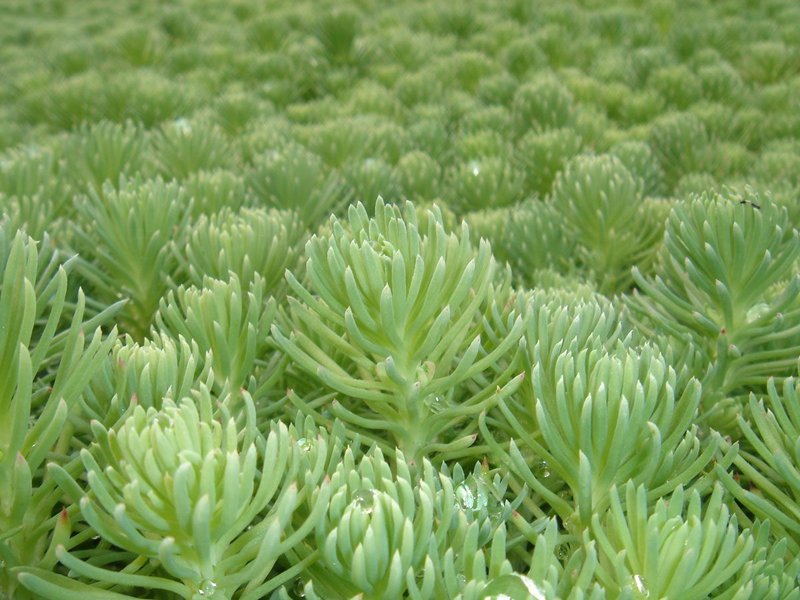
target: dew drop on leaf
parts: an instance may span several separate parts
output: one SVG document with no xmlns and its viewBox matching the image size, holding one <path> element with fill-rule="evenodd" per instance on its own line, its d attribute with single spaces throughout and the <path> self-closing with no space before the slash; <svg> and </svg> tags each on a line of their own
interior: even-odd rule
<svg viewBox="0 0 800 600">
<path fill-rule="evenodd" d="M 296 599 L 305 598 L 305 582 L 300 578 L 296 578 L 292 586 L 292 597 Z"/>
<path fill-rule="evenodd" d="M 488 509 L 489 519 L 493 526 L 498 526 L 503 519 L 503 508 L 501 504 L 497 503 L 493 503 Z"/>
<path fill-rule="evenodd" d="M 297 443 L 298 448 L 304 453 L 308 453 L 312 449 L 313 445 L 309 439 L 305 438 L 299 438 Z"/>
<path fill-rule="evenodd" d="M 488 496 L 486 491 L 482 486 L 478 486 L 476 495 L 475 496 L 475 500 L 476 500 L 474 508 L 475 511 L 479 511 L 483 509 L 488 507 Z"/>
<path fill-rule="evenodd" d="M 205 580 L 201 583 L 197 593 L 200 596 L 205 596 L 209 597 L 213 596 L 216 591 L 217 585 L 214 581 L 210 580 Z"/>
<path fill-rule="evenodd" d="M 352 505 L 367 514 L 371 513 L 374 507 L 374 491 L 370 489 L 364 489 L 356 492 L 353 496 Z"/>
<path fill-rule="evenodd" d="M 475 504 L 475 499 L 472 491 L 467 484 L 461 484 L 455 489 L 456 505 L 457 508 L 467 510 L 472 510 Z"/>
<path fill-rule="evenodd" d="M 550 468 L 548 462 L 543 460 L 536 464 L 535 469 L 536 475 L 542 478 L 550 478 L 551 474 Z"/>
<path fill-rule="evenodd" d="M 434 395 L 426 399 L 424 403 L 432 414 L 438 414 L 442 412 L 445 408 L 445 403 L 443 397 L 438 395 Z"/>
</svg>

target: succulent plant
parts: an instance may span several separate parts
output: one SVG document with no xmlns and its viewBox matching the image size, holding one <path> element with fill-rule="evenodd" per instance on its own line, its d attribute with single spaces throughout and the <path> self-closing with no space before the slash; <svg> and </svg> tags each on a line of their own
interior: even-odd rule
<svg viewBox="0 0 800 600">
<path fill-rule="evenodd" d="M 484 349 L 480 312 L 495 285 L 496 267 L 485 241 L 476 252 L 470 244 L 466 224 L 459 233 L 446 234 L 437 208 L 428 215 L 426 231 L 418 230 L 416 215 L 410 203 L 402 209 L 377 201 L 374 218 L 369 218 L 362 204 L 350 208 L 347 222 L 332 221 L 330 235 L 312 237 L 306 246 L 309 288 L 289 274 L 287 278 L 296 299 L 290 299 L 290 313 L 271 330 L 279 347 L 291 357 L 300 368 L 346 397 L 331 404 L 332 414 L 365 431 L 383 430 L 391 435 L 400 450 L 417 462 L 430 451 L 442 456 L 464 454 L 475 439 L 475 425 L 467 417 L 480 413 L 490 401 L 495 386 L 511 378 L 516 373 L 503 373 L 500 380 L 464 399 L 454 396 L 458 387 L 484 371 L 503 354 L 516 346 L 523 325 L 519 318 L 508 338 L 491 350 Z M 459 423 L 464 429 L 461 436 L 453 436 L 453 427 Z"/>
<path fill-rule="evenodd" d="M 185 118 L 180 118 L 162 127 L 153 141 L 158 170 L 164 177 L 183 179 L 196 171 L 219 169 L 229 166 L 232 157 L 224 134 L 219 128 L 201 121 L 195 122 Z"/>
<path fill-rule="evenodd" d="M 610 155 L 595 156 L 579 156 L 569 162 L 563 171 L 556 177 L 551 194 L 552 206 L 564 216 L 564 228 L 572 231 L 577 243 L 581 262 L 594 273 L 601 290 L 607 293 L 613 293 L 627 289 L 631 284 L 630 267 L 635 264 L 646 265 L 652 254 L 653 242 L 661 234 L 657 223 L 649 222 L 643 208 L 643 181 L 630 173 L 620 160 Z"/>
<path fill-rule="evenodd" d="M 728 197 L 713 194 L 675 205 L 668 220 L 658 276 L 648 279 L 633 271 L 642 295 L 633 296 L 631 305 L 639 317 L 651 324 L 644 327 L 651 331 L 654 326 L 678 338 L 687 337 L 705 353 L 709 371 L 697 374 L 706 378 L 709 392 L 706 402 L 709 407 L 722 396 L 750 386 L 763 386 L 771 376 L 790 372 L 797 368 L 797 340 L 793 333 L 797 316 L 796 297 L 798 251 L 797 231 L 788 224 L 786 211 L 754 196 Z"/>
<path fill-rule="evenodd" d="M 78 203 L 79 223 L 75 228 L 76 245 L 83 254 L 80 266 L 81 274 L 91 283 L 93 294 L 107 305 L 122 299 L 128 300 L 120 319 L 126 331 L 139 340 L 147 334 L 161 298 L 167 290 L 167 277 L 176 270 L 177 262 L 169 249 L 170 243 L 188 222 L 191 201 L 176 184 L 168 184 L 159 179 L 148 181 L 135 180 L 123 181 L 118 190 L 106 183 L 101 194 L 93 190 Z"/>
<path fill-rule="evenodd" d="M 306 234 L 301 217 L 293 211 L 283 211 L 254 208 L 245 208 L 237 212 L 230 210 L 221 210 L 209 216 L 201 216 L 194 224 L 192 233 L 185 242 L 185 247 L 175 249 L 188 280 L 196 286 L 201 286 L 205 278 L 225 279 L 232 273 L 236 275 L 246 289 L 257 276 L 262 279 L 266 294 L 281 298 L 285 290 L 284 273 L 287 268 L 295 267 L 299 252 L 298 246 Z"/>
<path fill-rule="evenodd" d="M 396 473 L 391 469 L 379 449 L 374 448 L 357 462 L 351 450 L 345 451 L 338 468 L 332 475 L 330 485 L 332 491 L 328 505 L 317 521 L 313 554 L 319 557 L 308 570 L 309 580 L 301 587 L 307 598 L 351 598 L 358 594 L 365 598 L 407 597 L 423 599 L 444 598 L 464 599 L 485 597 L 482 593 L 491 580 L 512 573 L 511 565 L 504 558 L 505 526 L 502 520 L 510 515 L 511 508 L 492 496 L 486 483 L 480 482 L 475 492 L 467 482 L 456 483 L 444 473 L 437 472 L 426 459 L 414 469 L 398 451 Z M 317 505 L 319 498 L 312 495 L 307 499 Z"/>
<path fill-rule="evenodd" d="M 74 428 L 70 421 L 80 414 L 79 399 L 114 342 L 114 334 L 107 336 L 96 326 L 114 315 L 111 309 L 95 319 L 95 332 L 89 331 L 90 321 L 84 322 L 85 299 L 81 291 L 71 319 L 59 329 L 59 322 L 65 312 L 68 276 L 57 255 L 39 254 L 35 242 L 20 231 L 12 236 L 5 226 L 0 226 L 0 262 L 3 272 L 0 294 L 0 326 L 5 333 L 0 351 L 0 367 L 3 373 L 3 388 L 0 394 L 0 409 L 5 416 L 0 427 L 0 482 L 6 492 L 0 502 L 0 527 L 3 533 L 0 539 L 0 593 L 9 597 L 30 598 L 26 592 L 20 588 L 12 569 L 26 565 L 46 569 L 55 565 L 55 548 L 69 536 L 69 511 L 60 509 L 60 494 L 45 473 L 45 464 L 49 457 L 68 455 Z M 67 460 L 64 468 L 74 470 Z"/>
<path fill-rule="evenodd" d="M 42 0 L 2 2 L 0 102 L 0 600 L 167 600 L 430 599 L 473 600 L 800 599 L 799 278 L 800 12 L 794 0 L 716 2 L 422 2 L 209 0 L 171 3 Z"/>
<path fill-rule="evenodd" d="M 312 530 L 311 516 L 303 527 L 288 531 L 294 507 L 302 500 L 305 489 L 316 485 L 312 472 L 298 473 L 299 450 L 291 442 L 286 425 L 275 423 L 265 437 L 257 430 L 252 403 L 245 394 L 241 420 L 232 416 L 225 401 L 216 416 L 209 391 L 201 387 L 193 400 L 185 398 L 178 405 L 167 399 L 160 410 L 137 407 L 119 428 L 107 430 L 98 424 L 94 427 L 96 443 L 80 455 L 89 483 L 86 491 L 61 467 L 53 464 L 49 470 L 66 494 L 80 505 L 81 515 L 94 530 L 123 551 L 114 559 L 126 565 L 122 572 L 106 569 L 97 554 L 85 561 L 74 548 L 80 538 L 61 543 L 54 552 L 62 563 L 88 579 L 102 581 L 119 590 L 164 590 L 190 600 L 230 598 L 240 588 L 242 598 L 257 598 L 270 591 L 269 573 L 276 560 Z M 61 597 L 59 589 L 66 585 L 72 596 L 97 594 L 92 588 L 37 569 L 27 569 L 18 576 L 23 585 L 44 597 Z M 321 501 L 312 516 L 325 506 L 327 485 L 319 487 Z M 147 560 L 158 560 L 164 573 L 154 572 Z M 114 590 L 105 593 L 114 598 L 133 597 Z"/>
<path fill-rule="evenodd" d="M 344 185 L 340 177 L 326 168 L 320 157 L 295 144 L 291 144 L 279 150 L 271 150 L 265 155 L 256 159 L 249 177 L 249 183 L 257 198 L 268 207 L 287 210 L 295 210 L 303 222 L 309 225 L 317 223 L 327 214 L 337 209 L 347 197 L 343 192 Z"/>
</svg>

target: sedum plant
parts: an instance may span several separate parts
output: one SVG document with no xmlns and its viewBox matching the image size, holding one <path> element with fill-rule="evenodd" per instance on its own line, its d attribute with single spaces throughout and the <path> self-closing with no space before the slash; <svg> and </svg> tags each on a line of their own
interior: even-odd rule
<svg viewBox="0 0 800 600">
<path fill-rule="evenodd" d="M 395 177 L 404 197 L 418 204 L 423 201 L 431 201 L 439 196 L 439 192 L 441 185 L 441 166 L 430 156 L 426 153 L 421 151 L 414 151 L 402 156 L 395 167 Z"/>
<path fill-rule="evenodd" d="M 567 162 L 581 151 L 583 143 L 580 137 L 574 131 L 565 128 L 541 132 L 533 131 L 528 133 L 518 140 L 515 155 L 515 159 L 524 170 L 526 190 L 543 198 L 549 194 L 554 180 L 558 172 L 562 170 Z"/>
<path fill-rule="evenodd" d="M 800 11 L 795 0 L 703 2 L 559 2 L 512 0 L 455 6 L 443 2 L 183 0 L 170 7 L 127 0 L 9 0 L 2 3 L 0 105 L 0 600 L 109 599 L 468 598 L 478 600 L 794 599 L 798 597 L 798 317 Z M 372 202 L 377 195 L 415 205 Z"/>
<path fill-rule="evenodd" d="M 170 251 L 170 243 L 188 223 L 191 201 L 176 184 L 156 180 L 144 181 L 136 179 L 122 182 L 118 190 L 106 184 L 102 194 L 92 191 L 78 205 L 80 220 L 75 229 L 76 247 L 82 253 L 80 271 L 91 285 L 94 297 L 107 305 L 122 299 L 128 300 L 119 320 L 125 331 L 140 341 L 148 332 L 161 298 L 167 290 L 167 279 L 177 268 L 177 261 Z"/>
<path fill-rule="evenodd" d="M 296 144 L 290 144 L 280 149 L 271 151 L 255 160 L 249 176 L 249 183 L 257 199 L 268 207 L 296 211 L 303 223 L 307 226 L 315 225 L 331 212 L 335 212 L 345 198 L 343 193 L 344 185 L 339 176 L 329 170 L 318 156 Z"/>
<path fill-rule="evenodd" d="M 157 328 L 174 339 L 194 340 L 203 355 L 210 351 L 215 385 L 213 389 L 223 395 L 227 393 L 235 394 L 241 388 L 248 384 L 257 361 L 264 361 L 267 349 L 268 333 L 274 318 L 276 306 L 274 299 L 265 297 L 265 282 L 257 273 L 248 287 L 244 288 L 236 275 L 231 272 L 227 281 L 205 278 L 202 287 L 180 287 L 168 293 L 155 319 Z"/>
<path fill-rule="evenodd" d="M 194 172 L 180 183 L 186 191 L 186 195 L 192 199 L 192 218 L 199 219 L 202 215 L 212 216 L 221 211 L 234 211 L 252 203 L 252 199 L 248 195 L 244 178 L 237 173 L 225 170 L 204 171 Z"/>
<path fill-rule="evenodd" d="M 107 180 L 115 187 L 119 184 L 121 177 L 130 177 L 145 172 L 144 156 L 147 144 L 143 131 L 132 123 L 121 124 L 106 122 L 101 122 L 90 127 L 85 124 L 68 143 L 71 171 L 78 185 L 87 183 L 94 189 L 102 193 L 103 186 Z"/>
<path fill-rule="evenodd" d="M 705 195 L 674 207 L 668 219 L 658 275 L 647 279 L 634 269 L 634 276 L 642 294 L 631 297 L 631 306 L 644 331 L 662 331 L 675 337 L 688 339 L 706 356 L 707 372 L 700 373 L 707 385 L 705 408 L 710 409 L 724 397 L 752 386 L 763 387 L 770 376 L 790 373 L 797 368 L 797 318 L 798 256 L 800 252 L 797 231 L 789 225 L 785 210 L 751 196 L 729 198 L 721 195 Z"/>
<path fill-rule="evenodd" d="M 183 179 L 198 171 L 221 169 L 231 165 L 232 157 L 225 134 L 216 126 L 199 121 L 192 121 L 181 117 L 163 126 L 153 140 L 156 167 L 159 173 L 168 178 Z"/>
<path fill-rule="evenodd" d="M 630 268 L 633 264 L 647 265 L 660 230 L 657 222 L 650 218 L 643 205 L 643 182 L 626 168 L 620 160 L 611 155 L 579 156 L 570 161 L 554 182 L 550 198 L 554 208 L 564 215 L 564 228 L 570 230 L 577 241 L 580 260 L 594 275 L 602 292 L 610 294 L 625 290 L 631 286 Z"/>
<path fill-rule="evenodd" d="M 60 562 L 84 579 L 104 582 L 111 587 L 105 592 L 54 573 L 32 568 L 19 570 L 21 584 L 44 598 L 130 598 L 132 590 L 164 590 L 187 600 L 230 599 L 240 589 L 239 598 L 260 598 L 270 590 L 270 569 L 281 555 L 311 531 L 314 516 L 326 505 L 327 484 L 318 488 L 320 502 L 304 526 L 288 531 L 294 508 L 303 498 L 305 489 L 317 486 L 312 472 L 297 473 L 300 457 L 283 424 L 273 424 L 264 437 L 256 427 L 254 407 L 246 394 L 243 398 L 245 405 L 240 422 L 229 412 L 225 398 L 216 412 L 209 392 L 201 387 L 194 399 L 184 398 L 177 404 L 168 400 L 160 410 L 137 407 L 119 428 L 108 430 L 96 423 L 93 429 L 97 442 L 80 454 L 89 485 L 86 490 L 63 468 L 54 464 L 49 470 L 67 495 L 80 505 L 81 515 L 102 538 L 121 550 L 113 559 L 123 565 L 121 570 L 105 569 L 102 547 L 88 554 L 76 550 L 80 537 L 62 541 L 54 552 Z"/>
<path fill-rule="evenodd" d="M 533 585 L 526 590 L 527 594 L 518 594 L 514 597 L 539 599 L 561 598 L 572 600 L 586 598 L 590 600 L 604 600 L 607 596 L 605 590 L 596 579 L 595 574 L 598 564 L 596 542 L 584 534 L 583 543 L 566 558 L 562 549 L 565 547 L 564 535 L 559 533 L 557 518 L 550 518 L 545 525 L 544 532 L 529 538 L 534 547 L 530 557 L 530 565 L 527 578 Z"/>
<path fill-rule="evenodd" d="M 305 235 L 302 217 L 293 211 L 268 210 L 259 208 L 244 208 L 239 211 L 221 210 L 209 216 L 201 216 L 194 224 L 182 247 L 176 247 L 175 252 L 189 281 L 196 286 L 202 286 L 205 278 L 225 279 L 233 272 L 245 288 L 249 287 L 256 277 L 261 277 L 266 293 L 280 299 L 285 293 L 284 271 L 288 268 L 294 268 L 298 260 L 299 246 Z"/>
<path fill-rule="evenodd" d="M 684 174 L 707 170 L 709 141 L 706 130 L 702 122 L 697 117 L 690 113 L 669 113 L 655 120 L 650 131 L 649 141 L 659 161 L 667 188 L 671 190 Z"/>
<path fill-rule="evenodd" d="M 342 165 L 342 173 L 345 180 L 352 190 L 354 202 L 371 202 L 372 198 L 382 197 L 395 197 L 398 186 L 391 165 L 379 158 L 369 157 L 365 159 L 357 159 Z"/>
<path fill-rule="evenodd" d="M 331 477 L 331 495 L 327 510 L 319 515 L 315 532 L 315 553 L 317 560 L 307 570 L 310 576 L 302 591 L 306 598 L 332 600 L 359 597 L 366 599 L 397 598 L 432 599 L 449 598 L 462 600 L 484 598 L 488 582 L 512 572 L 511 564 L 505 558 L 505 527 L 501 519 L 503 513 L 510 514 L 510 507 L 504 506 L 482 489 L 477 496 L 466 483 L 457 484 L 444 473 L 437 472 L 426 459 L 420 466 L 419 474 L 415 476 L 401 452 L 396 453 L 396 470 L 392 470 L 378 448 L 373 448 L 358 463 L 352 450 L 346 450 L 338 467 Z M 307 499 L 316 506 L 320 500 L 312 494 Z M 494 518 L 488 512 L 491 501 Z"/>
<path fill-rule="evenodd" d="M 91 422 L 96 421 L 107 427 L 112 427 L 128 416 L 131 408 L 137 406 L 160 409 L 165 399 L 175 400 L 189 395 L 191 391 L 201 385 L 210 388 L 213 384 L 212 360 L 209 355 L 202 356 L 196 342 L 180 338 L 176 340 L 165 334 L 159 334 L 138 344 L 129 337 L 118 340 L 84 393 L 80 401 L 83 413 Z M 91 440 L 91 427 L 85 426 L 80 433 Z"/>
<path fill-rule="evenodd" d="M 591 529 L 598 551 L 597 577 L 610 597 L 701 598 L 800 598 L 800 591 L 794 583 L 799 566 L 795 559 L 784 573 L 769 568 L 783 560 L 781 547 L 769 554 L 765 546 L 768 536 L 768 526 L 760 525 L 752 530 L 740 530 L 736 516 L 732 515 L 723 501 L 723 488 L 718 484 L 704 503 L 697 491 L 687 493 L 679 486 L 670 496 L 658 500 L 652 509 L 648 509 L 647 490 L 629 482 L 625 488 L 625 505 L 615 489 L 612 495 L 612 504 L 604 516 L 594 515 Z"/>
<path fill-rule="evenodd" d="M 511 207 L 478 211 L 466 215 L 472 229 L 492 243 L 493 252 L 498 261 L 506 261 L 510 265 L 515 282 L 526 287 L 543 286 L 548 271 L 555 269 L 567 273 L 575 270 L 574 257 L 577 240 L 566 228 L 563 215 L 550 203 L 545 203 L 538 200 L 530 200 Z"/>
<path fill-rule="evenodd" d="M 509 400 L 499 399 L 498 406 L 509 440 L 507 450 L 487 427 L 490 421 L 483 417 L 481 429 L 501 461 L 546 502 L 573 533 L 588 526 L 593 516 L 609 507 L 611 488 L 629 481 L 647 485 L 655 498 L 679 485 L 693 482 L 714 457 L 721 440 L 716 434 L 702 444 L 697 427 L 692 426 L 702 395 L 698 380 L 684 381 L 657 351 L 645 345 L 632 349 L 627 338 L 621 338 L 622 328 L 613 310 L 595 302 L 578 303 L 573 307 L 562 307 L 533 300 L 526 333 L 530 374 L 528 387 Z"/>
<path fill-rule="evenodd" d="M 512 104 L 512 114 L 518 131 L 523 132 L 530 130 L 540 131 L 559 128 L 571 125 L 574 120 L 574 106 L 572 94 L 555 76 L 543 75 L 538 77 L 533 81 L 519 87 L 515 93 Z"/>
<path fill-rule="evenodd" d="M 766 398 L 760 399 L 751 394 L 749 405 L 749 420 L 739 415 L 738 424 L 743 433 L 745 446 L 734 461 L 735 474 L 720 470 L 719 475 L 726 487 L 751 514 L 771 522 L 775 531 L 790 540 L 794 553 L 800 548 L 800 530 L 797 519 L 800 509 L 800 473 L 798 469 L 798 442 L 800 438 L 800 386 L 795 378 L 787 378 L 781 389 L 773 379 L 768 383 Z"/>
<path fill-rule="evenodd" d="M 663 174 L 654 154 L 645 142 L 630 140 L 617 143 L 609 149 L 608 153 L 618 158 L 631 174 L 641 179 L 643 184 L 643 192 L 646 197 L 660 197 L 663 193 Z"/>
<path fill-rule="evenodd" d="M 21 208 L 32 202 L 42 208 L 42 212 L 53 217 L 63 217 L 72 215 L 70 199 L 74 191 L 68 179 L 62 175 L 63 165 L 61 153 L 52 149 L 40 149 L 34 146 L 25 149 L 6 153 L 0 161 L 0 191 L 6 198 L 3 203 L 3 213 L 8 212 L 8 199 L 16 198 Z M 36 214 L 35 210 L 22 212 L 26 218 L 21 220 L 30 231 L 33 219 L 41 219 L 45 214 Z M 44 225 L 40 231 L 44 232 Z"/>
<path fill-rule="evenodd" d="M 496 157 L 486 157 L 465 162 L 455 165 L 446 176 L 448 190 L 445 194 L 445 198 L 452 209 L 459 214 L 475 210 L 481 207 L 499 207 L 512 205 L 522 198 L 524 191 L 523 187 L 524 181 L 522 173 L 514 166 Z"/>
<path fill-rule="evenodd" d="M 428 211 L 426 229 L 420 232 L 413 206 L 396 207 L 377 200 L 374 219 L 369 217 L 363 205 L 351 206 L 346 223 L 333 217 L 329 234 L 315 236 L 307 243 L 307 285 L 286 273 L 294 297 L 289 299 L 290 310 L 271 331 L 278 345 L 304 371 L 317 378 L 329 388 L 344 395 L 330 407 L 334 415 L 365 433 L 385 430 L 404 454 L 416 461 L 433 452 L 442 457 L 464 454 L 475 439 L 475 425 L 470 420 L 490 404 L 496 386 L 505 384 L 514 376 L 513 363 L 476 392 L 460 392 L 466 383 L 482 373 L 515 347 L 522 332 L 523 322 L 518 316 L 507 336 L 488 347 L 482 335 L 481 312 L 497 286 L 497 268 L 486 241 L 474 250 L 466 223 L 458 233 L 446 234 L 438 208 Z"/>
<path fill-rule="evenodd" d="M 3 492 L 0 504 L 0 596 L 27 600 L 31 595 L 19 586 L 13 570 L 25 567 L 52 569 L 56 562 L 56 547 L 70 536 L 70 511 L 60 505 L 61 495 L 44 467 L 51 456 L 65 458 L 65 469 L 75 471 L 75 463 L 69 461 L 75 426 L 73 422 L 81 415 L 79 399 L 114 342 L 114 334 L 107 336 L 98 328 L 85 340 L 91 322 L 84 322 L 85 299 L 80 291 L 72 317 L 59 328 L 67 304 L 68 276 L 57 255 L 40 254 L 34 241 L 20 231 L 12 237 L 3 225 L 0 229 L 0 264 L 3 274 L 0 284 L 0 328 L 3 332 L 0 354 L 2 381 L 0 390 L 0 459 L 0 482 Z M 112 309 L 99 316 L 101 322 L 114 315 Z"/>
</svg>

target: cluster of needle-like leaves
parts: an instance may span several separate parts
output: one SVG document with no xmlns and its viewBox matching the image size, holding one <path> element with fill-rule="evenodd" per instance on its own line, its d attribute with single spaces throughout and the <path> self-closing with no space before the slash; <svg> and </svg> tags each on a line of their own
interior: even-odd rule
<svg viewBox="0 0 800 600">
<path fill-rule="evenodd" d="M 510 367 L 473 390 L 467 384 L 487 371 L 506 353 L 513 351 L 522 333 L 522 319 L 517 315 L 511 330 L 498 344 L 487 344 L 482 314 L 503 282 L 488 244 L 483 241 L 474 249 L 465 223 L 458 233 L 447 233 L 437 208 L 427 214 L 423 225 L 419 226 L 413 206 L 394 207 L 379 200 L 372 219 L 361 204 L 349 208 L 348 221 L 331 220 L 330 233 L 313 237 L 306 245 L 307 286 L 287 274 L 294 297 L 289 299 L 289 313 L 272 331 L 277 343 L 300 368 L 318 379 L 320 383 L 354 400 L 333 400 L 330 412 L 359 430 L 388 434 L 396 446 L 416 462 L 424 456 L 463 456 L 475 440 L 476 416 L 490 406 L 497 387 L 506 383 L 514 374 Z"/>
<path fill-rule="evenodd" d="M 800 600 L 800 110 L 800 12 L 795 1 L 474 0 L 466 4 L 435 0 L 173 0 L 167 3 L 96 0 L 0 1 L 0 351 L 0 600 L 402 600 L 762 600 Z"/>
</svg>

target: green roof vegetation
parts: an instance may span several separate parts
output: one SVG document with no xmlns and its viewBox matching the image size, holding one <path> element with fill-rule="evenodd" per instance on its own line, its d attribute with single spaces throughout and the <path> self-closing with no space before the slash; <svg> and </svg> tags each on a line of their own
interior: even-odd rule
<svg viewBox="0 0 800 600">
<path fill-rule="evenodd" d="M 800 600 L 800 4 L 794 0 L 84 0 L 2 0 L 0 12 L 0 600 Z"/>
</svg>

